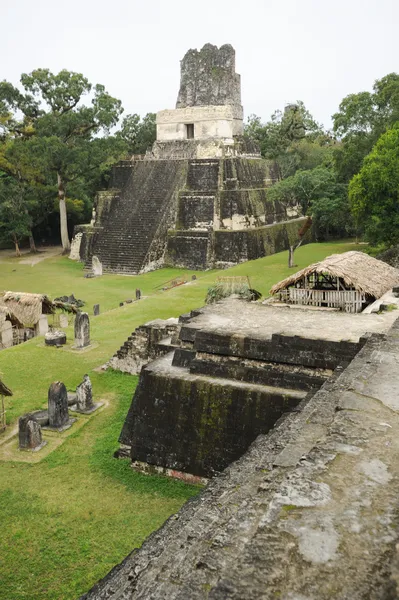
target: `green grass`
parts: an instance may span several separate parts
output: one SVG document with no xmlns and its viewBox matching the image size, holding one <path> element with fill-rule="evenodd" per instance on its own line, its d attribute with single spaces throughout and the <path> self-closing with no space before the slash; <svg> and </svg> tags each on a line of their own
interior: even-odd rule
<svg viewBox="0 0 399 600">
<path fill-rule="evenodd" d="M 0 352 L 0 374 L 15 396 L 7 400 L 8 420 L 11 427 L 22 413 L 46 405 L 48 385 L 55 380 L 63 380 L 70 390 L 79 383 L 84 373 L 90 373 L 95 399 L 105 398 L 109 405 L 39 463 L 0 462 L 0 599 L 5 600 L 63 600 L 76 599 L 136 547 L 189 497 L 198 492 L 198 488 L 162 477 L 141 475 L 132 471 L 128 461 L 117 461 L 113 457 L 121 427 L 138 378 L 114 372 L 95 373 L 92 369 L 104 363 L 118 348 L 135 327 L 153 318 L 174 316 L 203 305 L 207 287 L 215 281 L 217 272 L 199 273 L 195 282 L 163 292 L 156 288 L 162 283 L 187 272 L 174 269 L 167 269 L 135 277 L 109 276 L 85 280 L 81 266 L 61 256 L 43 261 L 33 267 L 19 264 L 14 258 L 0 264 L 1 289 L 47 293 L 52 297 L 72 293 L 86 301 L 90 314 L 93 303 L 100 302 L 102 314 L 91 319 L 92 339 L 97 345 L 93 350 L 78 354 L 66 349 L 45 348 L 42 341 L 36 338 L 25 344 Z M 266 294 L 271 285 L 291 273 L 287 266 L 287 252 L 230 268 L 223 275 L 248 275 L 254 288 Z M 299 269 L 332 253 L 354 249 L 353 243 L 314 244 L 299 248 L 295 256 Z M 141 301 L 119 308 L 119 302 L 133 296 L 137 286 L 149 297 Z"/>
</svg>

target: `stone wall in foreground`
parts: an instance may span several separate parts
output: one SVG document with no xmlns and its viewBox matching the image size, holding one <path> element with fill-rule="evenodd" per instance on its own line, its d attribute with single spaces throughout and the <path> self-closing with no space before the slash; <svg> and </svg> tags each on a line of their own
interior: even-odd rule
<svg viewBox="0 0 399 600">
<path fill-rule="evenodd" d="M 386 337 L 373 335 L 346 369 L 331 379 L 297 412 L 289 414 L 270 434 L 259 436 L 244 456 L 211 481 L 199 496 L 189 502 L 161 528 L 150 536 L 139 550 L 135 550 L 82 598 L 86 600 L 164 600 L 243 600 L 376 600 L 398 599 L 395 582 L 391 578 L 391 566 L 399 531 L 398 501 L 399 493 L 399 325 L 398 321 Z M 397 560 L 395 556 L 394 575 L 397 579 Z"/>
</svg>

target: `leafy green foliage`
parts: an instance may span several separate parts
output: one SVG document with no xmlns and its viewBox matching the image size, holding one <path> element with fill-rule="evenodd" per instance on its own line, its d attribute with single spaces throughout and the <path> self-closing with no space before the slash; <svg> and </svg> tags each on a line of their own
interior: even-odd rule
<svg viewBox="0 0 399 600">
<path fill-rule="evenodd" d="M 283 179 L 294 174 L 297 169 L 313 168 L 325 160 L 325 156 L 329 150 L 329 145 L 332 141 L 319 124 L 313 118 L 302 102 L 286 107 L 284 112 L 276 111 L 267 123 L 262 123 L 260 118 L 255 115 L 250 116 L 245 127 L 245 133 L 259 144 L 263 157 L 273 161 L 272 171 L 274 179 L 279 180 Z"/>
<path fill-rule="evenodd" d="M 343 181 L 347 182 L 360 170 L 364 157 L 369 153 L 381 134 L 399 120 L 399 74 L 391 73 L 374 82 L 373 92 L 362 92 L 355 94 L 351 94 L 342 100 L 338 112 L 333 115 L 334 131 L 344 144 L 337 146 L 335 160 L 338 177 Z"/>
<path fill-rule="evenodd" d="M 352 211 L 357 222 L 364 226 L 367 239 L 373 244 L 382 244 L 388 247 L 399 243 L 399 123 L 381 136 L 368 156 L 364 159 L 363 166 L 359 173 L 352 178 L 349 187 L 349 195 Z"/>
<path fill-rule="evenodd" d="M 69 247 L 65 199 L 71 185 L 80 180 L 80 188 L 86 178 L 98 180 L 106 169 L 122 155 L 124 146 L 120 139 L 110 135 L 110 129 L 116 125 L 123 110 L 120 101 L 109 95 L 101 84 L 92 85 L 82 74 L 62 70 L 57 74 L 52 73 L 47 69 L 38 69 L 21 76 L 22 93 L 9 82 L 0 83 L 0 112 L 3 130 L 7 132 L 9 137 L 23 141 L 23 145 L 19 144 L 18 158 L 26 167 L 33 158 L 37 173 L 34 178 L 52 187 L 59 200 L 62 244 L 66 251 Z M 16 169 L 11 157 L 7 156 L 8 162 Z M 29 179 L 28 171 L 25 171 L 25 177 Z"/>
<path fill-rule="evenodd" d="M 29 235 L 31 223 L 29 215 L 27 211 L 27 191 L 25 186 L 11 178 L 4 175 L 0 177 L 0 239 L 8 239 L 14 243 L 17 255 L 19 255 L 19 244 L 21 240 Z"/>
<path fill-rule="evenodd" d="M 127 150 L 129 154 L 137 154 L 141 155 L 146 153 L 146 151 L 150 149 L 156 139 L 156 113 L 147 113 L 143 119 L 137 114 L 130 115 L 126 116 L 122 123 L 121 129 L 118 133 L 118 136 L 125 142 Z"/>
<path fill-rule="evenodd" d="M 331 235 L 339 236 L 351 234 L 353 224 L 348 216 L 349 210 L 346 187 L 344 184 L 337 182 L 334 171 L 322 166 L 309 170 L 299 170 L 293 175 L 272 186 L 268 192 L 268 198 L 283 203 L 288 209 L 300 204 L 303 214 L 312 214 L 313 228 L 317 238 L 327 238 Z"/>
</svg>

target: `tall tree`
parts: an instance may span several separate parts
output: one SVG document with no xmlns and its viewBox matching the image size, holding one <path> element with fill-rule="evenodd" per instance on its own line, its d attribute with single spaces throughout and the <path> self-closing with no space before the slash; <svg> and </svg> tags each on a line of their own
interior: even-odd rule
<svg viewBox="0 0 399 600">
<path fill-rule="evenodd" d="M 0 238 L 14 242 L 16 256 L 20 256 L 20 240 L 29 236 L 31 228 L 30 218 L 26 206 L 26 186 L 22 183 L 4 174 L 0 174 Z"/>
<path fill-rule="evenodd" d="M 298 100 L 297 104 L 289 105 L 283 111 L 275 111 L 268 123 L 262 123 L 260 118 L 255 115 L 250 116 L 245 127 L 245 133 L 259 144 L 263 157 L 272 161 L 272 175 L 275 180 L 279 181 L 294 174 L 296 170 L 309 166 L 316 166 L 323 160 L 325 151 L 332 138 L 325 134 L 322 128 L 313 118 L 302 102 Z"/>
<path fill-rule="evenodd" d="M 29 149 L 33 156 L 40 157 L 42 165 L 41 169 L 57 188 L 60 217 L 61 240 L 64 252 L 68 252 L 70 248 L 67 224 L 66 194 L 68 185 L 80 177 L 88 170 L 100 169 L 121 156 L 122 145 L 110 135 L 111 128 L 116 125 L 123 110 L 120 101 L 110 96 L 100 84 L 93 85 L 81 74 L 63 70 L 56 74 L 51 73 L 48 69 L 38 69 L 29 74 L 23 74 L 21 78 L 22 92 L 8 82 L 0 82 L 0 115 L 12 114 L 7 127 L 15 135 L 29 140 Z"/>
<path fill-rule="evenodd" d="M 352 178 L 349 187 L 349 196 L 352 212 L 357 222 L 365 227 L 366 238 L 374 245 L 380 244 L 388 247 L 399 243 L 399 122 L 394 127 L 385 132 L 380 138 L 369 155 L 365 158 L 360 172 Z"/>
<path fill-rule="evenodd" d="M 337 173 L 341 180 L 347 182 L 360 170 L 364 158 L 369 153 L 381 134 L 399 120 L 399 74 L 391 73 L 375 81 L 372 92 L 362 92 L 349 95 L 343 99 L 339 107 L 339 111 L 333 115 L 334 132 L 343 143 L 336 146 L 335 160 Z"/>
</svg>

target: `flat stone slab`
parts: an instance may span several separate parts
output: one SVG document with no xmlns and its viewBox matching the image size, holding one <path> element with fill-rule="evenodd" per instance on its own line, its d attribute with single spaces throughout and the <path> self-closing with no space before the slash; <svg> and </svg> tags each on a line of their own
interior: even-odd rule
<svg viewBox="0 0 399 600">
<path fill-rule="evenodd" d="M 191 318 L 189 323 L 184 324 L 185 329 L 201 329 L 211 332 L 264 339 L 270 339 L 273 334 L 292 336 L 299 336 L 312 339 L 324 339 L 330 341 L 346 341 L 356 342 L 368 332 L 373 333 L 386 333 L 398 317 L 398 311 L 386 312 L 382 314 L 350 314 L 341 312 L 319 311 L 305 309 L 297 310 L 290 308 L 275 307 L 257 303 L 252 303 L 236 299 L 227 299 L 202 308 L 199 316 Z"/>
<path fill-rule="evenodd" d="M 37 452 L 47 445 L 47 441 L 43 439 L 42 443 L 34 448 L 19 448 L 19 451 L 24 452 Z M 42 428 L 43 430 L 43 427 Z"/>
<path fill-rule="evenodd" d="M 69 407 L 71 411 L 82 414 L 91 414 L 94 412 L 104 404 L 103 402 L 98 402 L 93 404 L 93 406 L 89 409 L 85 410 L 81 410 L 75 407 L 78 406 L 75 404 Z"/>
<path fill-rule="evenodd" d="M 56 427 L 52 427 L 48 425 L 42 427 L 43 430 L 55 431 L 61 433 L 64 431 L 68 430 L 73 424 L 75 421 L 76 423 L 76 418 L 70 418 L 68 422 L 64 425 L 63 426 L 58 428 Z"/>
</svg>

